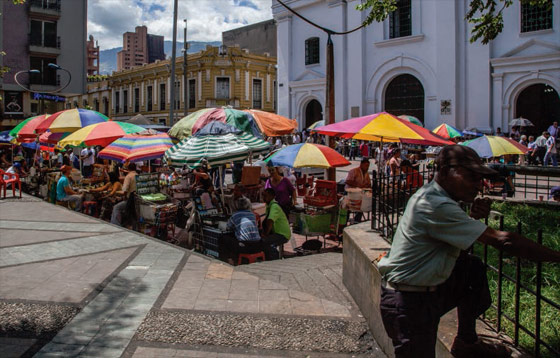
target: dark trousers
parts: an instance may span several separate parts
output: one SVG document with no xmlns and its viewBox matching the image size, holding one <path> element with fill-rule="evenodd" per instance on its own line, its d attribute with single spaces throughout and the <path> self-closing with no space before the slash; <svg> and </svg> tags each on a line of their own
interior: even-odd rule
<svg viewBox="0 0 560 358">
<path fill-rule="evenodd" d="M 535 155 L 538 159 L 541 164 L 542 166 L 544 162 L 544 157 L 546 153 L 546 147 L 537 147 L 537 148 L 535 151 Z"/>
<path fill-rule="evenodd" d="M 406 292 L 389 289 L 382 287 L 380 308 L 384 326 L 393 343 L 396 358 L 434 358 L 439 318 L 452 309 L 457 307 L 458 319 L 458 337 L 467 342 L 474 342 L 477 338 L 475 326 L 477 317 L 483 313 L 490 307 L 491 301 L 485 267 L 479 258 L 462 252 L 458 259 L 450 277 L 433 292 Z"/>
<path fill-rule="evenodd" d="M 92 176 L 93 170 L 93 166 L 89 165 L 87 166 L 83 166 L 82 171 L 82 173 L 83 177 L 88 178 Z"/>
<path fill-rule="evenodd" d="M 276 250 L 276 246 L 283 245 L 288 241 L 283 235 L 274 233 L 262 238 L 262 243 L 263 241 L 266 260 L 278 259 L 278 251 Z"/>
</svg>

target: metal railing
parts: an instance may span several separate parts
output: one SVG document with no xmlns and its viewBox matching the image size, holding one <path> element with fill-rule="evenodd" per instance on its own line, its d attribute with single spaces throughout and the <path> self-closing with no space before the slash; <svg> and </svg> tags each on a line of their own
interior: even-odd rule
<svg viewBox="0 0 560 358">
<path fill-rule="evenodd" d="M 60 12 L 61 10 L 61 0 L 30 0 L 29 2 L 32 7 L 37 7 L 48 10 L 52 10 Z"/>
<path fill-rule="evenodd" d="M 488 269 L 489 276 L 496 281 L 495 299 L 491 307 L 495 313 L 494 317 L 489 318 L 489 313 L 485 314 L 485 319 L 494 325 L 497 331 L 504 331 L 504 322 L 512 323 L 513 329 L 507 329 L 509 334 L 513 334 L 514 345 L 519 345 L 519 334 L 523 333 L 532 339 L 533 345 L 532 349 L 535 357 L 542 357 L 543 347 L 547 349 L 551 356 L 560 356 L 560 341 L 550 342 L 542 339 L 542 315 L 543 305 L 547 305 L 547 310 L 554 312 L 551 317 L 560 317 L 560 304 L 552 299 L 542 295 L 542 289 L 545 284 L 543 280 L 543 263 L 529 263 L 519 258 L 511 258 L 502 251 L 478 243 L 470 250 L 481 257 Z M 371 228 L 381 234 L 387 241 L 391 242 L 409 198 L 424 184 L 432 180 L 434 173 L 433 169 L 428 169 L 407 173 L 397 176 L 393 176 L 373 171 L 372 176 L 372 190 L 373 196 Z M 535 302 L 535 323 L 533 328 L 521 323 L 520 310 L 529 303 Z M 510 295 L 504 295 L 504 284 L 514 287 L 513 301 Z M 534 283 L 534 288 L 522 281 L 522 275 L 526 275 L 531 273 L 531 278 Z M 501 215 L 496 229 L 504 230 L 504 216 Z M 538 243 L 542 244 L 543 238 L 542 229 L 536 235 Z M 532 299 L 521 301 L 521 295 L 522 291 Z M 537 267 L 534 275 L 530 271 L 529 264 Z M 537 181 L 550 183 L 552 179 L 547 180 L 542 176 Z M 537 194 L 529 193 L 524 195 L 542 195 L 539 190 Z M 516 230 L 521 234 L 521 222 Z M 505 310 L 506 302 L 509 309 Z M 515 268 L 511 267 L 511 260 Z M 487 218 L 486 224 L 490 223 Z"/>
</svg>

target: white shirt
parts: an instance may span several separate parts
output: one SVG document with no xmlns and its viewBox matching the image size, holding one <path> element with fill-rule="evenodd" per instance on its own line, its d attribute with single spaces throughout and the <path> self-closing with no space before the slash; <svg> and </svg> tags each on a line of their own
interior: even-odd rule
<svg viewBox="0 0 560 358">
<path fill-rule="evenodd" d="M 558 153 L 557 152 L 555 140 L 556 139 L 552 136 L 549 136 L 548 140 L 546 141 L 547 151 L 548 152 L 552 154 Z"/>
<path fill-rule="evenodd" d="M 92 148 L 84 148 L 80 153 L 82 157 L 87 157 L 86 159 L 83 159 L 83 166 L 90 166 L 94 164 L 95 162 L 95 150 Z M 88 154 L 92 154 L 90 155 L 88 156 Z"/>
</svg>

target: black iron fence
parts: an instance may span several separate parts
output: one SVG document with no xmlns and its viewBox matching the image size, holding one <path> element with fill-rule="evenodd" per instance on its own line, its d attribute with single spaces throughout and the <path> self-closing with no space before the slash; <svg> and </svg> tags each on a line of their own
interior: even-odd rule
<svg viewBox="0 0 560 358">
<path fill-rule="evenodd" d="M 557 301 L 559 296 L 556 288 L 555 298 L 545 297 L 542 293 L 543 288 L 553 286 L 556 279 L 547 279 L 543 274 L 543 264 L 529 262 L 514 257 L 486 245 L 477 244 L 472 247 L 472 252 L 482 258 L 488 269 L 489 280 L 494 294 L 493 306 L 484 317 L 499 331 L 504 331 L 513 338 L 515 344 L 520 345 L 520 332 L 528 337 L 532 344 L 525 339 L 523 343 L 524 348 L 531 349 L 536 357 L 546 356 L 551 357 L 560 356 L 560 325 L 550 328 L 550 321 L 548 329 L 556 330 L 551 339 L 549 334 L 543 339 L 542 331 L 543 311 L 547 311 L 545 317 L 560 317 L 560 305 Z M 433 169 L 408 171 L 398 176 L 393 176 L 373 171 L 372 188 L 373 196 L 371 228 L 380 233 L 390 243 L 402 216 L 409 198 L 423 185 L 432 180 L 434 173 Z M 544 176 L 536 176 L 535 181 L 550 184 L 554 178 L 546 180 Z M 504 230 L 504 217 L 500 216 L 496 229 Z M 540 230 L 536 236 L 538 242 L 542 244 L 543 234 Z M 546 195 L 537 190 L 537 194 L 527 192 L 526 197 L 533 195 Z M 534 320 L 527 316 L 530 311 Z M 521 222 L 517 231 L 521 233 Z"/>
</svg>

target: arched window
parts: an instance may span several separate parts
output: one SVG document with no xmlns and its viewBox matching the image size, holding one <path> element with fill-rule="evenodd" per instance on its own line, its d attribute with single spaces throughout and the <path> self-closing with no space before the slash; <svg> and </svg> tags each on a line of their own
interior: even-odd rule
<svg viewBox="0 0 560 358">
<path fill-rule="evenodd" d="M 530 120 L 534 125 L 534 127 L 529 127 L 525 129 L 530 133 L 540 135 L 552 122 L 560 117 L 560 97 L 557 91 L 552 87 L 546 84 L 535 84 L 527 87 L 517 96 L 515 111 L 515 118 L 523 117 Z"/>
<path fill-rule="evenodd" d="M 319 43 L 319 38 L 317 37 L 311 37 L 313 38 L 308 38 L 305 42 L 305 65 L 317 64 L 320 62 Z"/>
<path fill-rule="evenodd" d="M 387 87 L 385 94 L 385 111 L 397 116 L 404 114 L 414 116 L 424 123 L 424 90 L 422 85 L 418 79 L 412 75 L 408 74 L 404 74 L 396 77 L 391 81 Z"/>
</svg>

